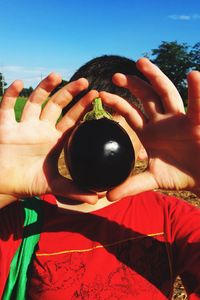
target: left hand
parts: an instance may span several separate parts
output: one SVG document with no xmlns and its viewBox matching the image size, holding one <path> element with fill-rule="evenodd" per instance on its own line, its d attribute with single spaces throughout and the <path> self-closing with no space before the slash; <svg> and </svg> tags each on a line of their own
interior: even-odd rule
<svg viewBox="0 0 200 300">
<path fill-rule="evenodd" d="M 140 174 L 130 177 L 121 185 L 108 192 L 108 198 L 112 201 L 128 195 L 132 195 L 149 190 L 157 189 L 178 190 L 189 190 L 198 194 L 200 190 L 200 72 L 196 71 L 192 71 L 188 76 L 188 108 L 186 113 L 180 96 L 177 90 L 170 80 L 153 64 L 148 59 L 142 58 L 137 63 L 137 68 L 149 79 L 150 85 L 135 76 L 126 76 L 122 74 L 115 74 L 113 79 L 115 84 L 127 88 L 137 97 L 142 101 L 146 113 L 145 115 L 140 111 L 132 106 L 126 101 L 118 96 L 103 92 L 99 94 L 105 104 L 112 106 L 118 113 L 125 117 L 128 123 L 137 134 L 146 150 L 148 154 L 148 167 L 146 171 Z"/>
<path fill-rule="evenodd" d="M 39 196 L 47 193 L 51 193 L 71 199 L 89 203 L 94 203 L 98 200 L 97 195 L 83 190 L 78 187 L 70 180 L 60 175 L 58 169 L 58 159 L 61 151 L 66 141 L 66 134 L 70 132 L 87 109 L 93 100 L 98 95 L 98 91 L 91 91 L 87 94 L 77 103 L 57 122 L 62 110 L 72 99 L 76 95 L 88 87 L 88 83 L 86 79 L 82 78 L 66 85 L 51 97 L 48 96 L 61 81 L 60 75 L 53 73 L 40 82 L 28 99 L 22 113 L 21 121 L 16 123 L 14 111 L 15 101 L 23 87 L 22 82 L 18 80 L 13 83 L 6 91 L 0 104 L 0 166 L 1 170 L 0 189 L 0 208 L 14 201 L 23 197 Z M 42 103 L 48 99 L 44 109 L 41 108 Z"/>
</svg>

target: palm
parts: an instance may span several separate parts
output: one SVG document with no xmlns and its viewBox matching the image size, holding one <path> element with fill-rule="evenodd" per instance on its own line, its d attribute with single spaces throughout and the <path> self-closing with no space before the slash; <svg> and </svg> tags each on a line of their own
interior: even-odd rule
<svg viewBox="0 0 200 300">
<path fill-rule="evenodd" d="M 149 159 L 148 170 L 154 178 L 158 188 L 172 190 L 178 190 L 191 188 L 195 188 L 195 186 L 198 181 L 198 173 L 196 167 L 200 162 L 200 158 L 198 154 L 200 150 L 199 144 L 200 140 L 200 135 L 194 140 L 192 133 L 197 130 L 197 126 L 193 125 L 187 115 L 181 114 L 177 116 L 172 116 L 162 117 L 160 121 L 157 120 L 155 124 L 147 124 L 142 135 L 145 148 L 148 149 Z M 195 156 L 195 164 L 191 164 L 191 156 Z M 173 131 L 175 127 L 176 131 Z"/>
<path fill-rule="evenodd" d="M 1 138 L 0 150 L 1 152 L 0 160 L 2 179 L 2 185 L 5 189 L 1 191 L 10 194 L 13 189 L 21 195 L 29 195 L 30 192 L 37 195 L 45 193 L 48 189 L 48 175 L 47 170 L 44 169 L 44 162 L 50 156 L 50 152 L 55 148 L 61 135 L 61 133 L 51 123 L 43 122 L 39 120 L 35 120 L 33 121 L 27 121 L 13 125 L 12 131 L 10 131 L 7 124 L 0 126 Z M 53 165 L 51 169 L 57 171 L 56 165 L 56 161 L 52 160 Z M 9 174 L 9 179 L 4 175 Z M 7 133 L 9 129 L 9 135 Z"/>
</svg>

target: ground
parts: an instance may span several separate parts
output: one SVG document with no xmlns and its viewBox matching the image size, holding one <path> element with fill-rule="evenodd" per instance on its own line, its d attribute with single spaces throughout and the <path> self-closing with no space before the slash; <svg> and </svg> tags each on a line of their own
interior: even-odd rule
<svg viewBox="0 0 200 300">
<path fill-rule="evenodd" d="M 194 194 L 190 192 L 186 191 L 182 191 L 178 192 L 176 191 L 172 191 L 162 190 L 162 192 L 167 194 L 170 195 L 176 196 L 176 197 L 184 199 L 193 205 L 200 207 L 200 199 Z M 186 293 L 179 277 L 177 279 L 174 285 L 174 291 L 172 300 L 186 300 L 188 299 Z M 63 152 L 60 157 L 59 164 L 59 170 L 62 175 L 67 176 L 68 176 L 66 169 L 65 162 L 64 163 Z M 135 168 L 135 172 L 138 173 L 142 172 L 146 167 L 146 165 L 144 162 L 138 161 L 136 164 Z"/>
</svg>

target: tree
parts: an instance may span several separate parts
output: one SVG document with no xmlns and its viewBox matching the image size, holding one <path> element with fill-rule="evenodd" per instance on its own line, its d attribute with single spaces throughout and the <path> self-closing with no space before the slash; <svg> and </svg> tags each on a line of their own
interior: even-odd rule
<svg viewBox="0 0 200 300">
<path fill-rule="evenodd" d="M 185 102 L 187 98 L 187 88 L 186 75 L 193 67 L 193 63 L 191 58 L 191 54 L 189 50 L 190 47 L 185 43 L 178 44 L 177 41 L 167 42 L 163 41 L 160 46 L 156 49 L 152 49 L 152 56 L 155 56 L 155 58 L 151 60 L 167 75 L 177 88 L 182 97 Z"/>
<path fill-rule="evenodd" d="M 20 94 L 21 97 L 29 97 L 32 92 L 33 92 L 33 88 L 31 87 L 27 88 L 23 88 L 22 92 Z"/>
<path fill-rule="evenodd" d="M 191 51 L 190 52 L 191 60 L 193 65 L 193 69 L 200 71 L 200 42 L 197 43 L 193 46 Z"/>
<path fill-rule="evenodd" d="M 2 72 L 1 74 L 0 72 L 0 96 L 2 96 L 4 92 L 4 89 L 7 84 L 5 81 L 5 79 Z"/>
</svg>

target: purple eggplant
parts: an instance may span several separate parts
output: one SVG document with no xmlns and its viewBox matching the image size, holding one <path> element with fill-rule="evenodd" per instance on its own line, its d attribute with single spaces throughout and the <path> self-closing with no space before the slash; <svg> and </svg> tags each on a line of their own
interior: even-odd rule
<svg viewBox="0 0 200 300">
<path fill-rule="evenodd" d="M 103 109 L 101 100 L 100 98 L 96 98 L 93 103 L 93 110 L 85 115 L 84 120 L 74 129 L 64 150 L 66 163 L 68 167 L 72 179 L 80 186 L 91 191 L 99 192 L 108 190 L 122 183 L 130 174 L 134 166 L 135 158 L 133 146 L 128 134 L 126 132 L 117 122 L 113 120 L 110 114 Z"/>
</svg>

